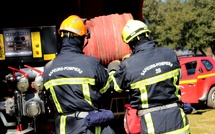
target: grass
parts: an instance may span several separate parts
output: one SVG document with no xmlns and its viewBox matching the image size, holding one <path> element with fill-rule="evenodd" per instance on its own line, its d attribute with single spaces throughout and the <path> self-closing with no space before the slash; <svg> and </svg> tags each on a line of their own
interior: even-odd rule
<svg viewBox="0 0 215 134">
<path fill-rule="evenodd" d="M 199 109 L 197 113 L 193 114 L 189 114 L 188 117 L 190 123 L 191 133 L 192 134 L 214 134 L 215 132 L 215 109 Z"/>
</svg>

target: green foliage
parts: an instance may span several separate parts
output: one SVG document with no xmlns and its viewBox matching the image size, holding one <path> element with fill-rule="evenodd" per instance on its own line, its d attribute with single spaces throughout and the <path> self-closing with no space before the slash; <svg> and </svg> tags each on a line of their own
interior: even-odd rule
<svg viewBox="0 0 215 134">
<path fill-rule="evenodd" d="M 184 0 L 182 3 L 181 0 L 166 0 L 166 2 L 162 2 L 162 0 L 145 0 L 143 7 L 143 17 L 149 20 L 150 26 L 152 33 L 152 37 L 159 42 L 159 46 L 168 46 L 174 49 L 178 47 L 182 49 L 189 49 L 193 47 L 199 47 L 204 48 L 211 44 L 215 44 L 215 0 Z"/>
</svg>

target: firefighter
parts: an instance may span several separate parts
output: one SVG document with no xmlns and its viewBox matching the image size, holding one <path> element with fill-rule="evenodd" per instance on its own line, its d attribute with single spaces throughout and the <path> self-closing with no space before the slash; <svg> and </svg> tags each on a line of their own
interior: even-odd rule
<svg viewBox="0 0 215 134">
<path fill-rule="evenodd" d="M 85 26 L 85 21 L 76 15 L 71 15 L 62 22 L 58 31 L 62 38 L 62 47 L 60 53 L 56 57 L 56 58 L 46 64 L 44 68 L 44 72 L 43 76 L 44 80 L 44 85 L 45 89 L 49 91 L 50 95 L 50 99 L 53 104 L 57 114 L 55 121 L 55 130 L 56 134 L 101 134 L 113 134 L 115 133 L 109 125 L 109 124 L 114 118 L 114 114 L 109 110 L 99 108 L 101 106 L 100 102 L 102 94 L 106 93 L 107 89 L 110 87 L 108 81 L 109 76 L 107 71 L 101 63 L 100 60 L 90 56 L 85 55 L 83 51 L 84 47 L 87 45 L 87 41 L 90 36 L 90 30 Z"/>
<path fill-rule="evenodd" d="M 190 128 L 189 121 L 187 117 L 182 108 L 182 104 L 181 99 L 179 85 L 180 66 L 179 61 L 173 49 L 167 48 L 156 47 L 157 42 L 151 39 L 150 34 L 151 32 L 148 28 L 146 24 L 141 21 L 137 20 L 129 20 L 123 28 L 122 33 L 122 40 L 127 43 L 132 51 L 130 57 L 125 59 L 119 63 L 118 59 L 108 64 L 108 70 L 114 84 L 114 89 L 118 92 L 129 91 L 129 103 L 132 108 L 137 110 L 137 114 L 141 120 L 138 122 L 136 115 L 132 115 L 137 122 L 132 125 L 138 126 L 136 123 L 141 123 L 139 133 L 144 134 L 158 134 L 162 133 L 173 134 L 190 134 Z M 131 130 L 133 129 L 130 123 L 129 128 Z M 128 130 L 126 127 L 126 131 Z"/>
</svg>

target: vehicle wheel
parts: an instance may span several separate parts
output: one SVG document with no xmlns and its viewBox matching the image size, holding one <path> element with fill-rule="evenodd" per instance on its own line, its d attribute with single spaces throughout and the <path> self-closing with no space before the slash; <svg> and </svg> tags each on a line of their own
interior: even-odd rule
<svg viewBox="0 0 215 134">
<path fill-rule="evenodd" d="M 207 100 L 207 105 L 210 109 L 211 108 L 215 109 L 215 87 L 212 87 L 209 92 Z"/>
</svg>

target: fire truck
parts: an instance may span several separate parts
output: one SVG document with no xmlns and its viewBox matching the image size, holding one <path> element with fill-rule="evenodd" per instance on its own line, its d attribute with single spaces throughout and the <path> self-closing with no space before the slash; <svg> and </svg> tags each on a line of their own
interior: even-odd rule
<svg viewBox="0 0 215 134">
<path fill-rule="evenodd" d="M 53 108 L 49 101 L 47 92 L 43 90 L 42 76 L 43 72 L 43 68 L 46 63 L 56 57 L 60 50 L 60 40 L 57 31 L 61 22 L 69 15 L 76 14 L 87 20 L 86 24 L 91 30 L 91 37 L 88 44 L 84 50 L 85 54 L 100 58 L 105 67 L 113 60 L 121 60 L 125 54 L 131 53 L 127 45 L 122 42 L 121 35 L 122 28 L 128 19 L 138 19 L 144 22 L 142 11 L 144 0 L 70 0 L 48 3 L 41 0 L 31 2 L 23 0 L 25 1 L 6 1 L 4 5 L 8 8 L 0 9 L 1 18 L 0 25 L 0 93 L 0 133 L 23 133 L 43 133 L 50 134 L 54 133 L 54 124 L 53 120 L 54 116 Z M 126 100 L 126 96 L 113 96 L 110 103 L 109 108 L 114 111 L 116 118 L 118 118 L 124 113 L 123 105 Z M 121 128 L 123 129 L 123 122 L 121 119 L 120 122 L 116 122 L 116 132 L 122 133 L 118 124 L 121 124 Z M 122 109 L 119 109 L 119 104 Z"/>
</svg>

